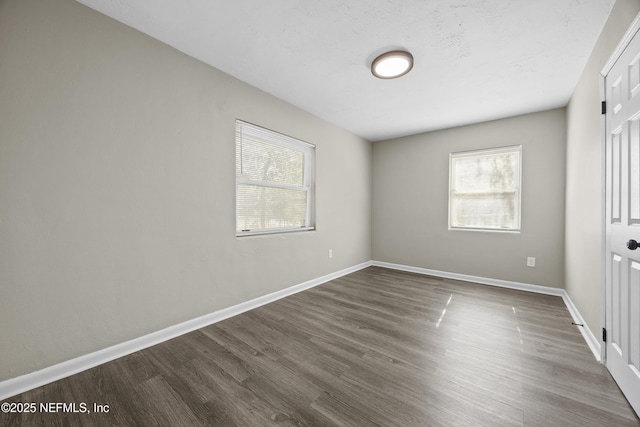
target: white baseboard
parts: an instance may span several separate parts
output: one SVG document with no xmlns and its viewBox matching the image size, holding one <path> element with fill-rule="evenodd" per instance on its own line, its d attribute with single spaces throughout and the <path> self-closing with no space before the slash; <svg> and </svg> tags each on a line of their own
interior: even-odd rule
<svg viewBox="0 0 640 427">
<path fill-rule="evenodd" d="M 564 290 L 562 289 L 550 287 L 503 280 L 499 279 L 494 279 L 462 274 L 429 269 L 377 261 L 373 261 L 371 265 L 387 268 L 433 276 L 458 280 L 495 286 L 549 295 L 563 296 Z"/>
<path fill-rule="evenodd" d="M 600 360 L 600 343 L 592 334 L 566 292 L 562 289 L 467 275 L 376 261 L 369 261 L 256 298 L 140 337 L 21 376 L 0 382 L 0 401 L 30 390 L 39 387 L 152 346 L 242 313 L 338 278 L 370 266 L 375 266 L 440 277 L 490 285 L 562 297 L 575 323 L 585 325 L 579 328 L 585 340 L 597 359 Z"/>
<path fill-rule="evenodd" d="M 0 382 L 0 401 L 24 392 L 53 382 L 152 346 L 242 313 L 335 279 L 370 266 L 372 262 L 366 262 L 314 279 L 220 310 L 113 346 L 85 355 L 21 376 Z"/>
<path fill-rule="evenodd" d="M 404 265 L 377 261 L 372 261 L 371 265 L 376 266 L 421 274 L 464 281 L 532 292 L 549 295 L 562 297 L 565 304 L 575 324 L 583 326 L 578 326 L 579 330 L 597 361 L 601 361 L 601 346 L 600 342 L 593 334 L 587 325 L 565 290 L 546 286 L 535 285 L 523 283 L 461 274 Z"/>
<path fill-rule="evenodd" d="M 564 293 L 562 297 L 565 304 L 575 323 L 583 326 L 578 326 L 579 330 L 594 356 L 599 362 L 602 362 L 601 343 L 593 334 L 571 299 L 567 293 L 563 290 Z"/>
</svg>

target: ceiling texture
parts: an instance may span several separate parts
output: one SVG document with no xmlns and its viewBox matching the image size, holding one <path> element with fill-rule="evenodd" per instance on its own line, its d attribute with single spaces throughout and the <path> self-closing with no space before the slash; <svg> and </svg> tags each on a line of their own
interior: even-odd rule
<svg viewBox="0 0 640 427">
<path fill-rule="evenodd" d="M 371 141 L 375 141 L 561 107 L 567 104 L 615 0 L 165 0 L 77 0 L 82 3 L 241 80 Z M 378 80 L 370 73 L 370 64 L 378 54 L 395 49 L 409 50 L 414 57 L 414 68 L 409 74 L 394 80 Z"/>
</svg>

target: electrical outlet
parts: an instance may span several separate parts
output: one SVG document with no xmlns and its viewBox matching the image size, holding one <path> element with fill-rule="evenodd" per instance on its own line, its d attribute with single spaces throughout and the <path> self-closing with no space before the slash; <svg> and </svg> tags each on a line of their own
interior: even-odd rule
<svg viewBox="0 0 640 427">
<path fill-rule="evenodd" d="M 527 266 L 530 267 L 535 267 L 536 260 L 535 257 L 527 257 Z"/>
<path fill-rule="evenodd" d="M 334 250 L 330 249 L 328 251 L 328 258 L 331 259 L 333 258 L 333 251 Z"/>
</svg>

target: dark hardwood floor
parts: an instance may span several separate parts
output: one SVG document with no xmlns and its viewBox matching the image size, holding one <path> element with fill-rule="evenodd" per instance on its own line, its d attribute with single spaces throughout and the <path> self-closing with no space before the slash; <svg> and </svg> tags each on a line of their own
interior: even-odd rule
<svg viewBox="0 0 640 427">
<path fill-rule="evenodd" d="M 0 414 L 0 425 L 96 425 L 143 426 L 157 425 L 264 426 L 270 425 L 421 426 L 640 426 L 640 422 L 603 365 L 596 362 L 560 298 L 371 267 L 95 368 L 11 398 L 5 402 L 64 403 L 86 404 L 90 413 L 70 413 Z M 93 404 L 108 405 L 109 413 L 95 413 Z"/>
</svg>

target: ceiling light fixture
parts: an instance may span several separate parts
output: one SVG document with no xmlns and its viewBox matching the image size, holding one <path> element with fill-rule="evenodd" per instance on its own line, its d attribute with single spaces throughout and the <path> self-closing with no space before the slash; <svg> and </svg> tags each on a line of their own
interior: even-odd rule
<svg viewBox="0 0 640 427">
<path fill-rule="evenodd" d="M 409 52 L 403 51 L 390 51 L 379 56 L 371 63 L 371 73 L 375 76 L 382 79 L 393 79 L 407 74 L 413 68 L 413 57 Z"/>
</svg>

